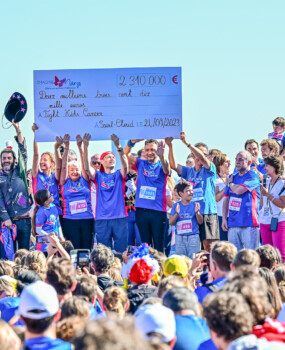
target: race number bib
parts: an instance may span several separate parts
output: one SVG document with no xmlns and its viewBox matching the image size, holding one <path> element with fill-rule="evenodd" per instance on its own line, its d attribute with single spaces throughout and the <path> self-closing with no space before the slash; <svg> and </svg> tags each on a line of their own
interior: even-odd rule
<svg viewBox="0 0 285 350">
<path fill-rule="evenodd" d="M 156 194 L 157 188 L 153 187 L 145 186 L 141 186 L 139 194 L 139 198 L 147 199 L 151 200 L 155 200 L 156 196 Z"/>
<path fill-rule="evenodd" d="M 194 192 L 192 200 L 195 201 L 197 201 L 204 200 L 203 191 L 203 189 L 201 188 L 196 188 L 198 189 L 193 189 L 193 193 Z"/>
<path fill-rule="evenodd" d="M 176 226 L 177 232 L 178 235 L 182 235 L 192 233 L 192 220 L 185 220 L 178 222 Z"/>
<path fill-rule="evenodd" d="M 241 198 L 237 198 L 233 197 L 230 199 L 229 206 L 229 210 L 238 211 L 240 211 L 241 204 L 242 200 Z"/>
<path fill-rule="evenodd" d="M 87 202 L 84 200 L 78 200 L 80 201 L 76 201 L 70 202 L 69 207 L 70 205 L 70 210 L 72 215 L 75 214 L 85 212 L 87 211 Z"/>
</svg>

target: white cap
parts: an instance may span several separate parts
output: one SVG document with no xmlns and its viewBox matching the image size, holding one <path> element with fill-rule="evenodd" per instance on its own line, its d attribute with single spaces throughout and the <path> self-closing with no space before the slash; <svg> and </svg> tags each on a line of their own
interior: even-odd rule
<svg viewBox="0 0 285 350">
<path fill-rule="evenodd" d="M 43 319 L 52 316 L 56 314 L 59 308 L 59 303 L 57 294 L 54 288 L 50 285 L 42 281 L 37 281 L 29 285 L 24 288 L 21 294 L 19 308 L 17 313 L 22 316 L 27 318 L 34 319 Z M 36 312 L 31 312 L 34 310 L 43 310 L 40 313 Z"/>
<path fill-rule="evenodd" d="M 136 311 L 135 315 L 135 325 L 143 334 L 147 338 L 148 338 L 147 334 L 154 332 L 161 334 L 163 342 L 169 342 L 174 338 L 176 333 L 175 318 L 174 314 L 172 310 L 158 303 L 153 304 L 147 304 L 141 307 Z"/>
</svg>

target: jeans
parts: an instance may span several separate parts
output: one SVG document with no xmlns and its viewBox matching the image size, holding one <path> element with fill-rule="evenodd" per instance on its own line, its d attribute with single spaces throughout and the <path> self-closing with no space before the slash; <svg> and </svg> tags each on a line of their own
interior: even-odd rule
<svg viewBox="0 0 285 350">
<path fill-rule="evenodd" d="M 122 253 L 126 250 L 128 243 L 128 217 L 123 218 L 98 220 L 95 221 L 95 231 L 97 242 L 103 244 L 108 247 L 112 248 L 113 243 L 112 240 L 114 240 L 114 248 L 116 252 Z"/>
<path fill-rule="evenodd" d="M 25 249 L 29 250 L 30 246 L 31 228 L 31 219 L 21 219 L 19 220 L 12 220 L 12 223 L 16 225 L 17 227 L 17 233 L 16 244 L 14 244 L 15 251 L 18 249 Z"/>
<path fill-rule="evenodd" d="M 242 248 L 249 249 L 255 250 L 259 245 L 259 227 L 230 227 L 228 231 L 228 235 L 229 241 L 230 242 L 236 246 L 239 252 Z"/>
<path fill-rule="evenodd" d="M 277 231 L 271 231 L 270 228 L 270 224 L 260 224 L 260 231 L 263 243 L 264 244 L 269 244 L 273 246 L 274 247 L 278 248 L 281 254 L 283 263 L 285 260 L 285 221 L 280 221 L 282 222 L 278 222 Z"/>
<path fill-rule="evenodd" d="M 140 208 L 136 208 L 136 220 L 139 230 L 142 242 L 147 243 L 159 251 L 163 253 L 164 243 L 164 238 L 166 226 L 167 218 L 167 213 L 165 212 L 150 209 Z"/>
<path fill-rule="evenodd" d="M 200 249 L 200 239 L 199 234 L 194 234 L 192 235 L 177 235 L 175 236 L 175 240 L 176 254 L 179 255 L 184 255 L 192 259 L 194 253 L 196 254 Z"/>
<path fill-rule="evenodd" d="M 135 216 L 135 212 L 132 208 L 129 212 L 128 210 L 128 227 L 129 231 L 128 240 L 128 245 L 135 246 L 140 246 L 142 243 L 138 228 L 136 223 Z"/>
</svg>

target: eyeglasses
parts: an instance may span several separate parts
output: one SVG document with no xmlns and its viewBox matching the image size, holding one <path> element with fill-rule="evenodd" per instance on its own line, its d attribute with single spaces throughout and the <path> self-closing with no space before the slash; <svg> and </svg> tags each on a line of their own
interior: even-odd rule
<svg viewBox="0 0 285 350">
<path fill-rule="evenodd" d="M 53 197 L 53 194 L 51 192 L 48 197 L 49 200 L 51 197 Z"/>
<path fill-rule="evenodd" d="M 102 164 L 98 161 L 92 161 L 93 166 L 94 165 L 98 164 L 96 165 L 100 165 Z"/>
</svg>

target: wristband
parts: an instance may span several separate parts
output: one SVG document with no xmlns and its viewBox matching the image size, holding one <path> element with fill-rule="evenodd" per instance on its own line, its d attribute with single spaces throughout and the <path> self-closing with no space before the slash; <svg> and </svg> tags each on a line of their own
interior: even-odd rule
<svg viewBox="0 0 285 350">
<path fill-rule="evenodd" d="M 129 141 L 128 139 L 127 146 L 131 148 L 135 146 L 135 143 L 132 143 L 130 139 Z"/>
</svg>

